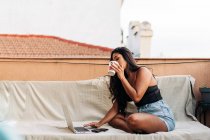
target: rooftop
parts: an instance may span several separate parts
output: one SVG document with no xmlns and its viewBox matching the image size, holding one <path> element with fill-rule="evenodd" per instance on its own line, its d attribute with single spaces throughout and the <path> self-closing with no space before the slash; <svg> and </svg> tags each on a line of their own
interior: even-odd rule
<svg viewBox="0 0 210 140">
<path fill-rule="evenodd" d="M 36 35 L 25 35 L 5 34 L 0 34 L 0 58 L 61 58 L 84 57 L 109 57 L 112 50 L 111 48 L 93 45 L 69 40 L 54 36 Z"/>
</svg>

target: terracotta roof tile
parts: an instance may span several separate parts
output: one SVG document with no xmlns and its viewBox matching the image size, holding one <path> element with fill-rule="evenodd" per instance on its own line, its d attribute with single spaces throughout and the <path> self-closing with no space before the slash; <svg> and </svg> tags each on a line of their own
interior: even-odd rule
<svg viewBox="0 0 210 140">
<path fill-rule="evenodd" d="M 61 58 L 80 57 L 88 56 L 89 57 L 109 57 L 112 50 L 111 48 L 104 47 L 87 44 L 74 41 L 68 40 L 53 36 L 35 35 L 22 35 L 4 34 L 0 34 L 0 58 Z"/>
</svg>

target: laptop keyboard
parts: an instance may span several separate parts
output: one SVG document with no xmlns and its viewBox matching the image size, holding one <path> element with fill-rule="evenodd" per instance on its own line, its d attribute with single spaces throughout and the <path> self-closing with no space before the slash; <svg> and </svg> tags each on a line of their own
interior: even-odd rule
<svg viewBox="0 0 210 140">
<path fill-rule="evenodd" d="M 89 130 L 83 127 L 74 127 L 75 130 L 79 132 L 88 132 Z"/>
</svg>

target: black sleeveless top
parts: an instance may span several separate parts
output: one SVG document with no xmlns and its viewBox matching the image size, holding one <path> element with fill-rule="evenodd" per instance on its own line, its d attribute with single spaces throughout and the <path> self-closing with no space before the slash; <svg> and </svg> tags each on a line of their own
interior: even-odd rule
<svg viewBox="0 0 210 140">
<path fill-rule="evenodd" d="M 148 88 L 145 93 L 141 100 L 138 102 L 134 104 L 138 107 L 140 107 L 147 104 L 152 103 L 153 103 L 162 99 L 162 97 L 160 93 L 160 91 L 157 85 L 153 86 L 148 87 Z M 126 94 L 127 95 L 126 100 L 128 101 L 132 101 L 132 99 Z"/>
</svg>

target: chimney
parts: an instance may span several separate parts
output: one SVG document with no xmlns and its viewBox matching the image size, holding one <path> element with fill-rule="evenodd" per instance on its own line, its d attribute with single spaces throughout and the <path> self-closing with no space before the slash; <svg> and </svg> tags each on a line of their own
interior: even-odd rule
<svg viewBox="0 0 210 140">
<path fill-rule="evenodd" d="M 138 21 L 131 21 L 129 25 L 129 34 L 128 38 L 127 43 L 128 48 L 134 53 L 134 57 L 148 58 L 151 57 L 151 40 L 153 33 L 153 31 L 151 29 L 151 25 L 150 23 L 145 21 L 141 23 Z"/>
</svg>

